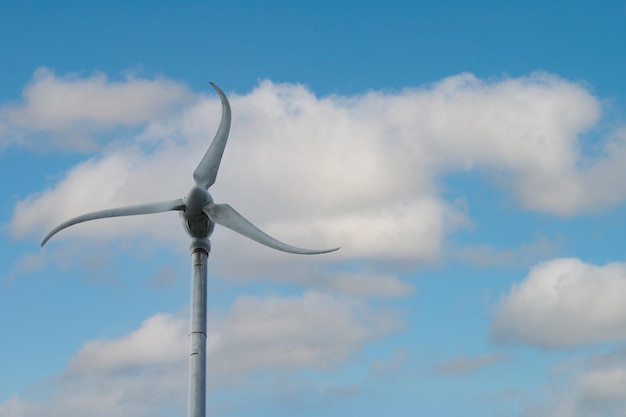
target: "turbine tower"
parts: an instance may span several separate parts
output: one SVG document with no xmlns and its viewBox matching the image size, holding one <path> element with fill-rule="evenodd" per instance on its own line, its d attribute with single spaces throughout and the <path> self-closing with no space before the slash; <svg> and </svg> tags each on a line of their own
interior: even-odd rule
<svg viewBox="0 0 626 417">
<path fill-rule="evenodd" d="M 46 235 L 41 244 L 42 248 L 53 235 L 70 226 L 95 219 L 157 213 L 169 211 L 178 211 L 185 229 L 191 238 L 192 277 L 189 345 L 189 384 L 188 417 L 204 417 L 206 406 L 206 343 L 207 321 L 207 262 L 210 249 L 209 237 L 213 231 L 215 224 L 219 224 L 262 244 L 281 251 L 298 254 L 317 254 L 335 251 L 340 248 L 316 250 L 298 248 L 279 241 L 266 234 L 247 220 L 228 204 L 215 204 L 208 190 L 215 182 L 221 160 L 229 134 L 231 119 L 231 109 L 227 97 L 217 85 L 210 83 L 219 95 L 222 106 L 221 120 L 215 137 L 193 174 L 195 184 L 185 197 L 170 201 L 152 203 L 114 208 L 88 213 L 71 219 L 59 225 Z"/>
</svg>

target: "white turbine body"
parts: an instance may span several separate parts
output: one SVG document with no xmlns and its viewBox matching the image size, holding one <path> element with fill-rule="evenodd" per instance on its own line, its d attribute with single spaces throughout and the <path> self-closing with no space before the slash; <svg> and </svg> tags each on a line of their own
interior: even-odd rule
<svg viewBox="0 0 626 417">
<path fill-rule="evenodd" d="M 269 247 L 286 252 L 298 254 L 316 254 L 334 251 L 340 248 L 317 250 L 304 249 L 288 245 L 273 238 L 260 230 L 227 204 L 215 204 L 207 189 L 214 184 L 228 137 L 231 120 L 231 110 L 227 97 L 216 84 L 210 83 L 220 96 L 222 107 L 222 115 L 219 127 L 215 137 L 193 174 L 195 185 L 184 198 L 169 201 L 136 205 L 103 210 L 82 215 L 71 219 L 54 228 L 42 241 L 41 247 L 54 235 L 67 227 L 90 220 L 113 217 L 158 213 L 168 211 L 178 211 L 184 226 L 191 238 L 192 272 L 190 343 L 189 364 L 190 368 L 189 383 L 188 417 L 205 417 L 206 383 L 206 361 L 207 261 L 210 250 L 209 237 L 217 223 Z"/>
</svg>

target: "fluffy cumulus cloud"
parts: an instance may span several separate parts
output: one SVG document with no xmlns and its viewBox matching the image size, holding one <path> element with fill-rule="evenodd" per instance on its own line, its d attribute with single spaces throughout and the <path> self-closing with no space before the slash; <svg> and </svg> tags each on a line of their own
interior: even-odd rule
<svg viewBox="0 0 626 417">
<path fill-rule="evenodd" d="M 533 268 L 525 279 L 511 288 L 510 292 L 503 297 L 494 314 L 491 332 L 496 341 L 522 343 L 545 348 L 568 348 L 605 341 L 616 341 L 626 339 L 626 309 L 622 296 L 626 291 L 626 263 L 611 263 L 600 266 L 585 263 L 577 259 L 556 259 L 542 263 Z"/>
<path fill-rule="evenodd" d="M 131 77 L 119 82 L 112 82 L 103 74 L 99 73 L 89 77 L 82 77 L 74 74 L 60 77 L 48 68 L 40 68 L 36 72 L 32 81 L 23 91 L 23 100 L 19 104 L 0 106 L 0 148 L 15 142 L 43 148 L 61 147 L 66 148 L 83 148 L 89 144 L 90 133 L 123 126 L 132 126 L 144 123 L 156 117 L 165 115 L 173 110 L 175 105 L 183 103 L 191 98 L 190 91 L 182 84 L 165 79 L 150 80 Z"/>
<path fill-rule="evenodd" d="M 264 82 L 246 95 L 229 94 L 233 110 L 233 125 L 217 183 L 211 190 L 217 202 L 228 202 L 271 234 L 298 246 L 343 246 L 338 259 L 434 261 L 440 256 L 444 237 L 469 222 L 465 203 L 442 198 L 440 182 L 449 173 L 475 169 L 494 179 L 495 183 L 512 192 L 525 208 L 563 215 L 604 208 L 625 198 L 626 188 L 609 180 L 623 171 L 624 135 L 617 131 L 594 156 L 585 154 L 580 138 L 600 120 L 600 102 L 584 87 L 549 74 L 537 73 L 525 77 L 485 81 L 468 74 L 453 76 L 429 86 L 393 92 L 372 92 L 360 95 L 319 97 L 302 85 Z M 177 198 L 185 194 L 192 182 L 191 175 L 212 137 L 219 119 L 220 105 L 216 95 L 190 97 L 184 86 L 165 79 L 110 82 L 102 75 L 85 78 L 56 76 L 42 69 L 25 91 L 25 104 L 2 107 L 3 118 L 12 124 L 58 132 L 75 123 L 118 128 L 139 123 L 141 127 L 121 134 L 126 140 L 112 140 L 100 153 L 73 167 L 47 189 L 28 196 L 17 204 L 9 228 L 15 237 L 38 236 L 69 217 L 105 207 Z M 70 236 L 106 240 L 116 237 L 149 236 L 154 241 L 186 240 L 175 219 L 154 227 L 155 217 L 147 216 L 131 220 L 101 221 L 64 231 L 59 240 Z M 50 106 L 42 89 L 74 101 L 72 105 Z M 216 238 L 239 243 L 232 234 L 220 233 Z M 177 111 L 171 111 L 171 103 L 185 102 Z M 92 104 L 82 104 L 87 96 Z"/>
<path fill-rule="evenodd" d="M 67 369 L 68 374 L 78 374 L 87 372 L 103 370 L 111 372 L 122 371 L 134 367 L 144 367 L 156 364 L 161 364 L 179 361 L 184 355 L 184 344 L 188 331 L 186 324 L 182 317 L 163 314 L 157 314 L 144 321 L 139 329 L 121 338 L 113 340 L 94 340 L 87 343 L 70 362 Z"/>
<path fill-rule="evenodd" d="M 322 372 L 334 369 L 361 351 L 365 345 L 401 328 L 402 322 L 392 313 L 373 308 L 361 300 L 309 292 L 299 296 L 241 297 L 226 311 L 209 312 L 209 333 L 207 337 L 209 395 L 214 395 L 220 388 L 249 386 L 258 377 L 263 377 L 266 385 L 268 375 L 280 374 L 281 378 L 303 369 Z M 88 341 L 69 362 L 65 372 L 52 381 L 43 383 L 36 387 L 32 398 L 14 397 L 0 404 L 0 414 L 4 417 L 41 416 L 48 415 L 81 416 L 87 414 L 96 416 L 124 415 L 129 417 L 179 415 L 184 411 L 186 396 L 188 319 L 178 314 L 157 314 L 144 321 L 138 329 L 119 338 Z"/>
</svg>

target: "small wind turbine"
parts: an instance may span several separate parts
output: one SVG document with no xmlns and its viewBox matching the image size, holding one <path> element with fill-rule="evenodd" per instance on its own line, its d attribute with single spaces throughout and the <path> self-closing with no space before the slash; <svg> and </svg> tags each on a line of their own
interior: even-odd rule
<svg viewBox="0 0 626 417">
<path fill-rule="evenodd" d="M 281 251 L 298 254 L 317 254 L 335 251 L 340 248 L 317 250 L 303 249 L 286 244 L 275 239 L 260 230 L 227 204 L 215 204 L 207 189 L 214 184 L 229 133 L 231 120 L 231 111 L 228 99 L 217 85 L 210 83 L 219 95 L 222 105 L 222 114 L 220 123 L 215 138 L 192 175 L 196 183 L 184 198 L 170 201 L 144 204 L 108 209 L 85 214 L 71 219 L 59 225 L 46 235 L 41 244 L 42 247 L 53 235 L 70 226 L 91 220 L 114 217 L 158 213 L 168 211 L 178 211 L 184 227 L 192 239 L 191 247 L 192 267 L 191 322 L 190 337 L 188 417 L 205 417 L 206 383 L 206 338 L 207 326 L 206 322 L 207 302 L 207 261 L 210 250 L 209 238 L 216 223 L 228 228 L 262 244 Z"/>
</svg>

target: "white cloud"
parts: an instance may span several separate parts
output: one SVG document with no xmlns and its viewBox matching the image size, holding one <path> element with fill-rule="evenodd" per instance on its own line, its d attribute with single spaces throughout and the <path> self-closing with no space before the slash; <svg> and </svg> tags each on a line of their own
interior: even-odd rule
<svg viewBox="0 0 626 417">
<path fill-rule="evenodd" d="M 36 71 L 32 82 L 23 89 L 23 104 L 0 106 L 0 148 L 13 142 L 28 143 L 37 148 L 66 147 L 84 147 L 89 140 L 89 133 L 121 126 L 133 126 L 167 114 L 173 110 L 175 106 L 191 99 L 191 93 L 184 85 L 164 78 L 158 78 L 154 80 L 140 79 L 129 77 L 121 82 L 111 82 L 101 72 L 85 78 L 72 74 L 58 77 L 49 68 L 41 68 Z M 35 138 L 37 132 L 54 133 L 44 142 Z"/>
<path fill-rule="evenodd" d="M 626 263 L 610 263 L 603 266 L 598 266 L 585 263 L 577 259 L 555 259 L 535 266 L 521 283 L 515 284 L 507 295 L 503 297 L 494 314 L 491 331 L 494 339 L 499 341 L 523 343 L 546 348 L 567 348 L 605 341 L 620 340 L 626 338 L 626 307 L 623 302 L 622 294 L 626 293 Z"/>
<path fill-rule="evenodd" d="M 185 320 L 181 317 L 164 314 L 157 314 L 144 321 L 139 329 L 121 338 L 113 340 L 94 340 L 87 343 L 70 362 L 67 370 L 69 374 L 103 370 L 111 372 L 128 369 L 134 367 L 143 367 L 151 365 L 161 365 L 179 361 L 185 356 L 185 342 L 188 332 Z"/>
<path fill-rule="evenodd" d="M 368 344 L 400 328 L 402 324 L 393 312 L 372 308 L 362 300 L 309 292 L 299 296 L 239 297 L 226 312 L 210 311 L 207 342 L 208 386 L 210 396 L 222 389 L 236 391 L 252 385 L 262 376 L 263 385 L 267 387 L 268 375 L 286 376 L 304 370 L 327 372 L 337 368 L 356 355 Z M 31 392 L 33 397 L 13 397 L 0 404 L 0 415 L 7 417 L 61 415 L 69 417 L 87 415 L 100 416 L 121 415 L 132 417 L 180 414 L 185 408 L 187 377 L 187 345 L 188 319 L 179 314 L 156 314 L 143 322 L 139 328 L 119 338 L 88 341 L 69 362 L 65 372 L 51 381 L 39 383 Z M 347 392 L 328 392 L 329 395 L 352 395 L 358 393 L 358 387 L 352 384 Z M 214 406 L 219 407 L 219 397 L 215 397 Z"/>
</svg>

